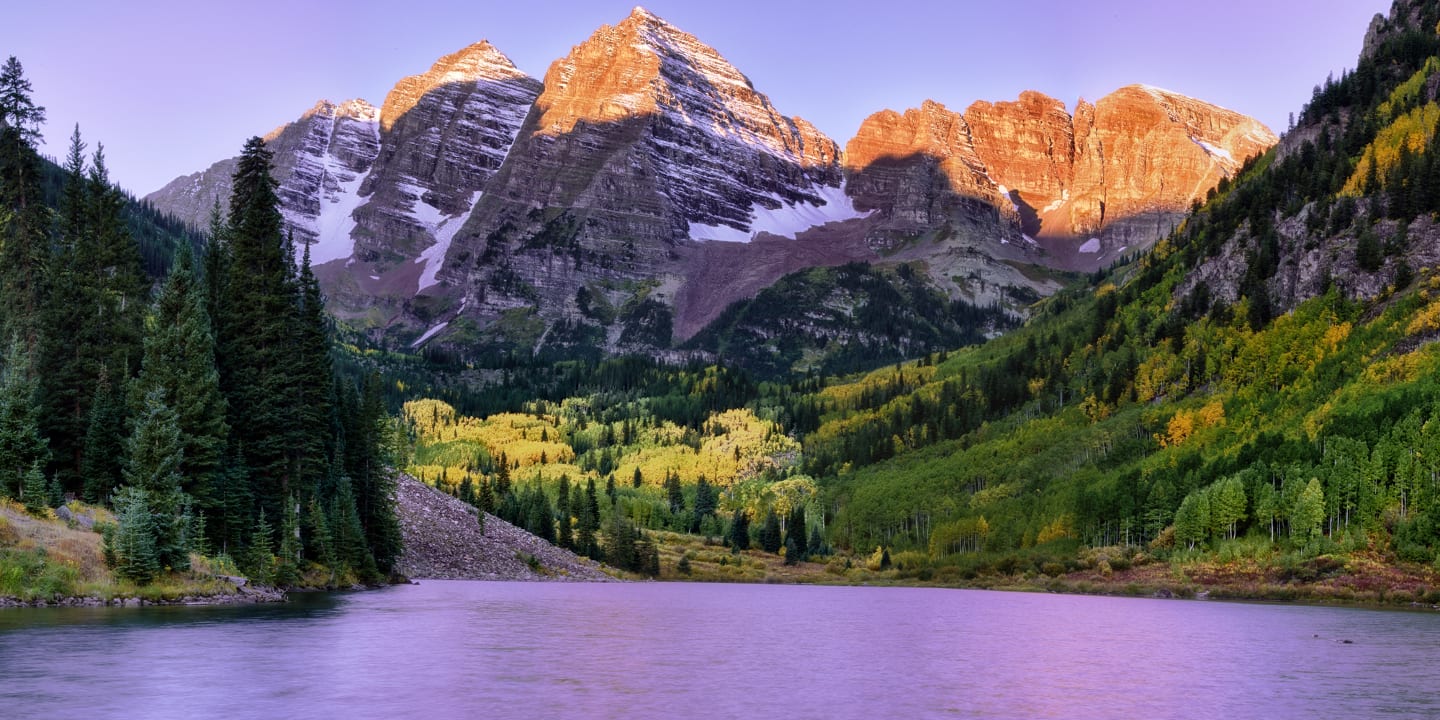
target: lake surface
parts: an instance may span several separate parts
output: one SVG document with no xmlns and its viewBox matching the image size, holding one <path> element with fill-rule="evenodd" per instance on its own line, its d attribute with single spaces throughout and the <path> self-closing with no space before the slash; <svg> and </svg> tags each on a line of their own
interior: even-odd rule
<svg viewBox="0 0 1440 720">
<path fill-rule="evenodd" d="M 25 718 L 693 718 L 965 717 L 990 718 L 1438 717 L 1440 708 L 1440 615 L 1428 613 L 927 589 L 683 584 L 561 584 L 431 581 L 372 592 L 306 596 L 285 605 L 238 608 L 111 608 L 0 610 L 0 718 Z"/>
</svg>

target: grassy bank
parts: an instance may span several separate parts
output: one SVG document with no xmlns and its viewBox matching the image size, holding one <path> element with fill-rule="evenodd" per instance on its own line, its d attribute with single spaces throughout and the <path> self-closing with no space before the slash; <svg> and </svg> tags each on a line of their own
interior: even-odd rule
<svg viewBox="0 0 1440 720">
<path fill-rule="evenodd" d="M 139 585 L 117 577 L 106 564 L 101 535 L 93 529 L 99 524 L 115 522 L 113 516 L 102 508 L 73 503 L 63 508 L 72 518 L 64 521 L 51 510 L 44 516 L 29 515 L 19 504 L 0 498 L 0 596 L 24 603 L 53 602 L 68 598 L 94 598 L 105 602 L 132 597 L 148 602 L 172 602 L 187 598 L 215 598 L 240 594 L 235 584 L 216 576 L 228 573 L 212 559 L 193 555 L 191 571 L 162 573 L 153 583 Z"/>
<path fill-rule="evenodd" d="M 920 553 L 896 553 L 887 569 L 878 567 L 874 558 L 837 555 L 787 566 L 783 556 L 752 550 L 735 553 L 718 542 L 690 535 L 663 532 L 651 534 L 659 543 L 663 581 L 736 582 L 937 587 L 1148 597 L 1199 598 L 1440 609 L 1440 572 L 1432 565 L 1391 561 L 1372 551 L 1305 556 L 1279 552 L 1232 555 L 1223 559 L 1212 554 L 1181 554 L 1161 560 L 1137 549 L 1116 547 L 1085 549 L 1063 563 L 1048 559 L 1037 563 L 1015 560 L 934 566 Z"/>
</svg>

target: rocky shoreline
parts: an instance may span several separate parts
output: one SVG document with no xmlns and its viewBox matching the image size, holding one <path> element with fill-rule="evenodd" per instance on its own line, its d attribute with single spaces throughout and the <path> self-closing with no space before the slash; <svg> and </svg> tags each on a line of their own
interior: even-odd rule
<svg viewBox="0 0 1440 720">
<path fill-rule="evenodd" d="M 236 584 L 235 592 L 209 595 L 187 595 L 172 599 L 154 599 L 131 596 L 107 598 L 92 596 L 79 596 L 23 601 L 16 598 L 0 596 L 0 608 L 91 607 L 193 606 L 240 605 L 283 602 L 287 599 L 286 593 L 278 588 L 245 583 L 243 578 L 237 578 L 243 582 Z"/>
</svg>

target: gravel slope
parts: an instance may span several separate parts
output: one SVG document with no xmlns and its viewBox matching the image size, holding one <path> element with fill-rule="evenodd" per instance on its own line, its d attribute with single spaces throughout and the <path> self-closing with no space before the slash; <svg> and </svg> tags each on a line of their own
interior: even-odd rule
<svg viewBox="0 0 1440 720">
<path fill-rule="evenodd" d="M 412 579 L 454 579 L 564 581 L 609 581 L 614 579 L 601 571 L 599 564 L 557 547 L 492 515 L 487 515 L 483 534 L 476 519 L 477 510 L 462 501 L 440 492 L 405 474 L 400 474 L 397 492 L 398 511 L 405 548 L 395 570 Z M 532 570 L 527 560 L 531 555 L 538 560 L 539 570 Z"/>
</svg>

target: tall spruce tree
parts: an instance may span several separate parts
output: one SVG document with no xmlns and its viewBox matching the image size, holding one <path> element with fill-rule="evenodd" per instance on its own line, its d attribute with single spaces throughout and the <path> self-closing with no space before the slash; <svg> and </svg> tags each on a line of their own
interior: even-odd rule
<svg viewBox="0 0 1440 720">
<path fill-rule="evenodd" d="M 221 472 L 229 431 L 226 421 L 226 402 L 221 392 L 215 362 L 214 341 L 205 304 L 204 289 L 197 276 L 193 253 L 183 245 L 152 308 L 151 331 L 145 339 L 143 364 L 134 388 L 143 396 L 158 390 L 163 401 L 174 409 L 184 452 L 178 472 L 183 479 L 183 489 L 194 497 L 199 508 L 208 515 L 216 514 L 223 502 L 217 491 L 217 474 Z"/>
<path fill-rule="evenodd" d="M 44 203 L 40 159 L 35 147 L 42 141 L 39 129 L 45 118 L 45 110 L 31 99 L 32 87 L 18 59 L 11 56 L 0 70 L 0 308 L 4 308 L 2 337 L 19 339 L 25 353 L 32 362 L 38 359 L 45 271 L 49 252 L 49 212 Z"/>
<path fill-rule="evenodd" d="M 20 498 L 33 467 L 42 467 L 49 459 L 48 444 L 40 433 L 37 404 L 37 383 L 30 369 L 29 356 L 23 341 L 17 336 L 11 343 L 0 373 L 0 492 L 14 498 Z"/>
<path fill-rule="evenodd" d="M 234 172 L 225 250 L 227 255 L 216 326 L 217 354 L 221 386 L 228 402 L 230 427 L 241 444 L 259 504 L 272 517 L 280 516 L 282 502 L 294 480 L 290 447 L 296 427 L 294 385 L 289 374 L 297 303 L 291 273 L 292 261 L 284 256 L 283 222 L 271 168 L 272 155 L 259 137 L 247 140 Z"/>
<path fill-rule="evenodd" d="M 80 471 L 83 483 L 82 494 L 85 501 L 93 503 L 104 502 L 115 488 L 119 487 L 123 480 L 122 472 L 125 462 L 125 418 L 124 405 L 110 381 L 107 370 L 102 366 L 102 372 L 96 383 L 88 414 Z"/>
<path fill-rule="evenodd" d="M 156 558 L 161 566 L 177 570 L 189 569 L 191 519 L 189 515 L 190 500 L 183 492 L 180 471 L 183 455 L 183 444 L 175 411 L 165 402 L 163 390 L 156 388 L 148 392 L 127 444 L 128 460 L 123 474 L 127 485 L 145 490 L 151 514 Z"/>
</svg>

